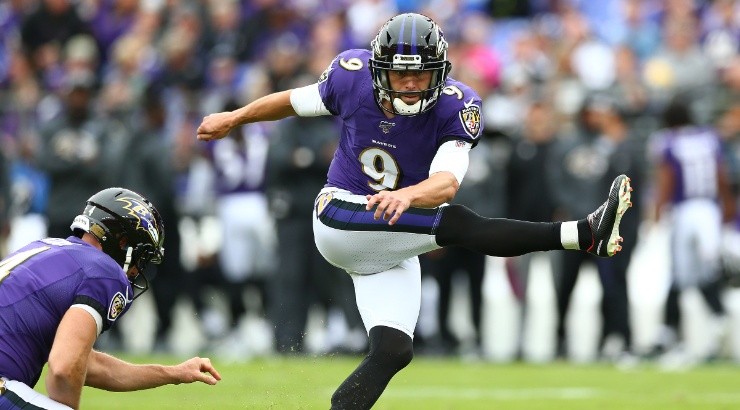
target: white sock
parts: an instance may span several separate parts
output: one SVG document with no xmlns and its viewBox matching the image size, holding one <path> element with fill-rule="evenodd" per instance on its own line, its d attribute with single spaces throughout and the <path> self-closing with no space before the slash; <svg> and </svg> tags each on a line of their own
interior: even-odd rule
<svg viewBox="0 0 740 410">
<path fill-rule="evenodd" d="M 561 243 L 564 249 L 580 250 L 578 232 L 577 221 L 568 221 L 561 223 L 561 228 L 560 233 L 561 239 Z"/>
</svg>

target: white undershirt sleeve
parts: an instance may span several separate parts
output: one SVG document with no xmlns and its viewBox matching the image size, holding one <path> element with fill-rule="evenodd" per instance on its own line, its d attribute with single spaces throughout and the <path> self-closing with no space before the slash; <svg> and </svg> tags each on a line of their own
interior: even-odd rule
<svg viewBox="0 0 740 410">
<path fill-rule="evenodd" d="M 435 173 L 445 171 L 452 173 L 456 178 L 459 184 L 461 184 L 469 165 L 469 152 L 472 146 L 469 142 L 458 140 L 452 140 L 442 144 L 437 151 L 435 156 L 432 161 L 429 172 L 430 176 Z"/>
<path fill-rule="evenodd" d="M 86 311 L 92 316 L 95 321 L 97 329 L 97 336 L 101 335 L 103 324 L 103 319 L 99 313 L 95 309 L 88 305 L 82 304 L 75 304 L 70 307 L 80 308 Z"/>
<path fill-rule="evenodd" d="M 291 90 L 290 99 L 291 104 L 298 116 L 309 117 L 327 115 L 331 114 L 322 101 L 318 86 L 318 82 L 310 85 L 293 89 Z"/>
</svg>

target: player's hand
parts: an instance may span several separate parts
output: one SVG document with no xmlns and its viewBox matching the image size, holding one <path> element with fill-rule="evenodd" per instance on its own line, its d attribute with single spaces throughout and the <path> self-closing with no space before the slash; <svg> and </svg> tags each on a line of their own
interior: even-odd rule
<svg viewBox="0 0 740 410">
<path fill-rule="evenodd" d="M 366 195 L 368 202 L 366 206 L 366 210 L 370 210 L 377 205 L 374 214 L 374 219 L 377 220 L 382 217 L 384 220 L 388 220 L 388 225 L 394 225 L 405 211 L 410 207 L 411 201 L 400 191 L 381 191 L 373 195 Z"/>
<path fill-rule="evenodd" d="M 203 141 L 208 141 L 216 139 L 220 139 L 226 136 L 232 128 L 233 113 L 228 111 L 226 112 L 215 113 L 207 116 L 203 119 L 197 130 L 197 139 Z"/>
<path fill-rule="evenodd" d="M 177 384 L 182 383 L 202 382 L 210 385 L 214 385 L 222 379 L 219 373 L 213 366 L 209 358 L 194 357 L 180 364 L 175 366 L 177 373 Z"/>
</svg>

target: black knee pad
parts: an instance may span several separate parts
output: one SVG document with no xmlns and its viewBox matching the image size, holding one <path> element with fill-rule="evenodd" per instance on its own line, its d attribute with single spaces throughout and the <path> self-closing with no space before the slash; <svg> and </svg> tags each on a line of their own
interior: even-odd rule
<svg viewBox="0 0 740 410">
<path fill-rule="evenodd" d="M 447 246 L 460 245 L 465 237 L 471 233 L 475 224 L 482 219 L 480 216 L 470 209 L 464 206 L 457 204 L 451 204 L 443 208 L 442 214 L 436 235 L 436 241 L 441 246 Z"/>
<path fill-rule="evenodd" d="M 413 345 L 412 338 L 404 332 L 387 326 L 376 326 L 371 329 L 369 333 L 370 351 L 369 349 L 368 359 L 377 363 L 391 371 L 396 372 L 407 366 L 413 360 Z"/>
</svg>

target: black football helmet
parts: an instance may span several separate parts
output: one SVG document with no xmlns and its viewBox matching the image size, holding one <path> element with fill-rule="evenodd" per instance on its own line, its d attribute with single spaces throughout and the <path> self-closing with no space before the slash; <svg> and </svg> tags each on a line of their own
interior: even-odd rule
<svg viewBox="0 0 740 410">
<path fill-rule="evenodd" d="M 448 45 L 439 26 L 429 17 L 413 13 L 406 13 L 394 17 L 384 24 L 375 39 L 371 42 L 372 56 L 369 62 L 369 68 L 371 72 L 375 97 L 381 108 L 398 115 L 414 115 L 422 113 L 432 108 L 444 86 L 452 65 L 447 59 Z M 392 90 L 388 76 L 388 71 L 407 70 L 432 71 L 432 76 L 429 89 L 411 92 L 403 92 Z M 403 95 L 420 95 L 420 100 L 409 106 L 397 96 Z M 382 105 L 383 100 L 391 101 L 391 110 Z"/>
<path fill-rule="evenodd" d="M 137 267 L 139 274 L 134 278 L 128 278 L 135 290 L 134 299 L 149 288 L 148 279 L 143 273 L 149 263 L 157 264 L 161 263 L 164 253 L 163 243 L 164 239 L 164 230 L 162 218 L 152 203 L 141 195 L 125 188 L 109 188 L 96 193 L 87 200 L 83 213 L 74 218 L 71 228 L 76 236 L 81 237 L 84 232 L 88 232 L 97 238 L 101 245 L 103 252 L 112 257 L 127 273 L 130 267 Z"/>
</svg>

